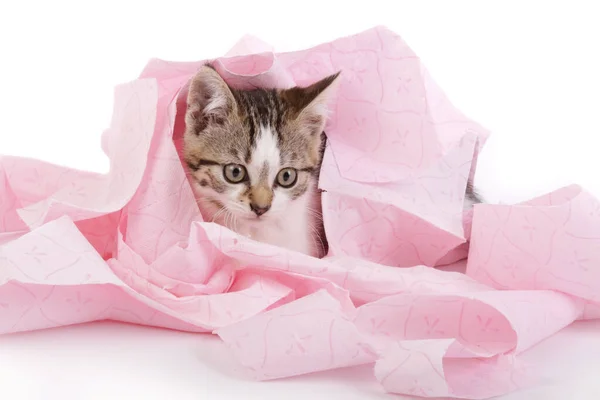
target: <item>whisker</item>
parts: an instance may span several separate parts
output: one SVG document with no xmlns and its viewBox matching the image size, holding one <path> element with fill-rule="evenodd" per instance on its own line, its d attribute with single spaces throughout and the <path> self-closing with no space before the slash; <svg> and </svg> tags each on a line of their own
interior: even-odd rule
<svg viewBox="0 0 600 400">
<path fill-rule="evenodd" d="M 228 229 L 232 230 L 230 224 L 231 213 L 227 210 L 225 213 L 225 225 Z"/>
<path fill-rule="evenodd" d="M 223 214 L 226 210 L 225 208 L 222 208 L 214 214 L 211 220 L 211 222 L 215 222 L 216 219 Z"/>
<path fill-rule="evenodd" d="M 325 244 L 321 236 L 320 232 L 317 228 L 310 224 L 308 224 L 308 226 L 312 233 L 312 238 L 314 242 L 314 244 L 318 246 L 320 243 L 320 250 L 324 250 L 325 248 Z M 318 244 L 317 242 L 318 239 Z"/>
<path fill-rule="evenodd" d="M 234 231 L 237 233 L 239 233 L 238 229 L 237 218 L 236 216 L 232 214 L 232 218 L 234 226 Z"/>
<path fill-rule="evenodd" d="M 323 215 L 321 211 L 316 210 L 309 207 L 307 209 L 308 213 L 316 217 L 321 218 L 322 218 L 322 214 Z"/>
<path fill-rule="evenodd" d="M 232 212 L 228 210 L 227 213 L 227 228 L 232 231 L 235 231 L 234 226 L 233 228 L 234 222 L 234 216 Z"/>
</svg>

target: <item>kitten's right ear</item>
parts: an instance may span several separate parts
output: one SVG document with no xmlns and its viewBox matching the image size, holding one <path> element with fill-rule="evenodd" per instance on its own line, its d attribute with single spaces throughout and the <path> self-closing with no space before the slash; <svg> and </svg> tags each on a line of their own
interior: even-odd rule
<svg viewBox="0 0 600 400">
<path fill-rule="evenodd" d="M 318 138 L 321 134 L 325 125 L 328 115 L 328 104 L 336 87 L 339 83 L 338 78 L 341 72 L 337 72 L 307 87 L 294 87 L 289 89 L 283 90 L 282 96 L 296 113 L 296 118 L 303 124 L 308 127 L 313 134 Z"/>
<path fill-rule="evenodd" d="M 231 90 L 226 83 L 220 76 L 212 66 L 204 65 L 197 73 L 190 82 L 187 100 L 186 124 L 194 129 L 196 134 L 202 131 L 210 123 L 216 123 L 221 124 L 230 114 L 236 110 L 236 104 L 235 99 Z"/>
</svg>

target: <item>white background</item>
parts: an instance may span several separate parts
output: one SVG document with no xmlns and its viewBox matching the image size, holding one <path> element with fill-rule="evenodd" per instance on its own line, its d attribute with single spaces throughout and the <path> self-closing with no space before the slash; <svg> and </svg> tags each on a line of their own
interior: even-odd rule
<svg viewBox="0 0 600 400">
<path fill-rule="evenodd" d="M 105 172 L 109 164 L 100 147 L 100 135 L 111 119 L 113 85 L 135 79 L 151 56 L 171 60 L 198 60 L 222 55 L 243 35 L 250 32 L 284 51 L 304 48 L 383 24 L 400 34 L 421 58 L 441 86 L 461 110 L 494 132 L 481 156 L 476 182 L 489 201 L 517 202 L 571 183 L 579 183 L 600 197 L 600 60 L 599 56 L 600 16 L 593 2 L 479 1 L 297 1 L 165 1 L 159 4 L 148 1 L 34 1 L 0 0 L 0 154 L 29 156 L 81 169 Z M 248 382 L 216 337 L 106 323 L 0 337 L 0 399 L 295 399 L 354 399 L 387 398 L 373 381 L 368 367 L 320 374 L 267 383 Z M 523 356 L 540 364 L 540 370 L 553 379 L 540 387 L 505 399 L 600 399 L 600 323 L 585 323 L 570 327 Z"/>
</svg>

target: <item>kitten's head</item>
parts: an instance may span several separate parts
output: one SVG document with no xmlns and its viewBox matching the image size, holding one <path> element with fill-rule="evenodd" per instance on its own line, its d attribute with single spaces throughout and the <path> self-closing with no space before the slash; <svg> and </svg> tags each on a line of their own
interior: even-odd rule
<svg viewBox="0 0 600 400">
<path fill-rule="evenodd" d="M 231 89 L 211 66 L 203 66 L 191 81 L 188 94 L 184 143 L 184 157 L 193 177 L 193 183 L 201 196 L 202 205 L 216 213 L 223 212 L 247 221 L 263 221 L 282 216 L 292 203 L 304 200 L 316 190 L 324 141 L 323 131 L 327 117 L 327 102 L 338 73 L 305 88 L 241 90 Z"/>
</svg>

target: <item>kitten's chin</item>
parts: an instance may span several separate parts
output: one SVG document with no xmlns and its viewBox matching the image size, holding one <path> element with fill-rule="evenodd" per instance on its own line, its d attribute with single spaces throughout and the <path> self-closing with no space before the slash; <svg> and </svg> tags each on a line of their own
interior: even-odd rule
<svg viewBox="0 0 600 400">
<path fill-rule="evenodd" d="M 266 224 L 271 223 L 275 221 L 275 218 L 272 217 L 267 215 L 257 216 L 253 214 L 251 215 L 246 215 L 239 217 L 238 218 L 238 219 L 250 224 L 257 224 L 255 225 Z"/>
</svg>

